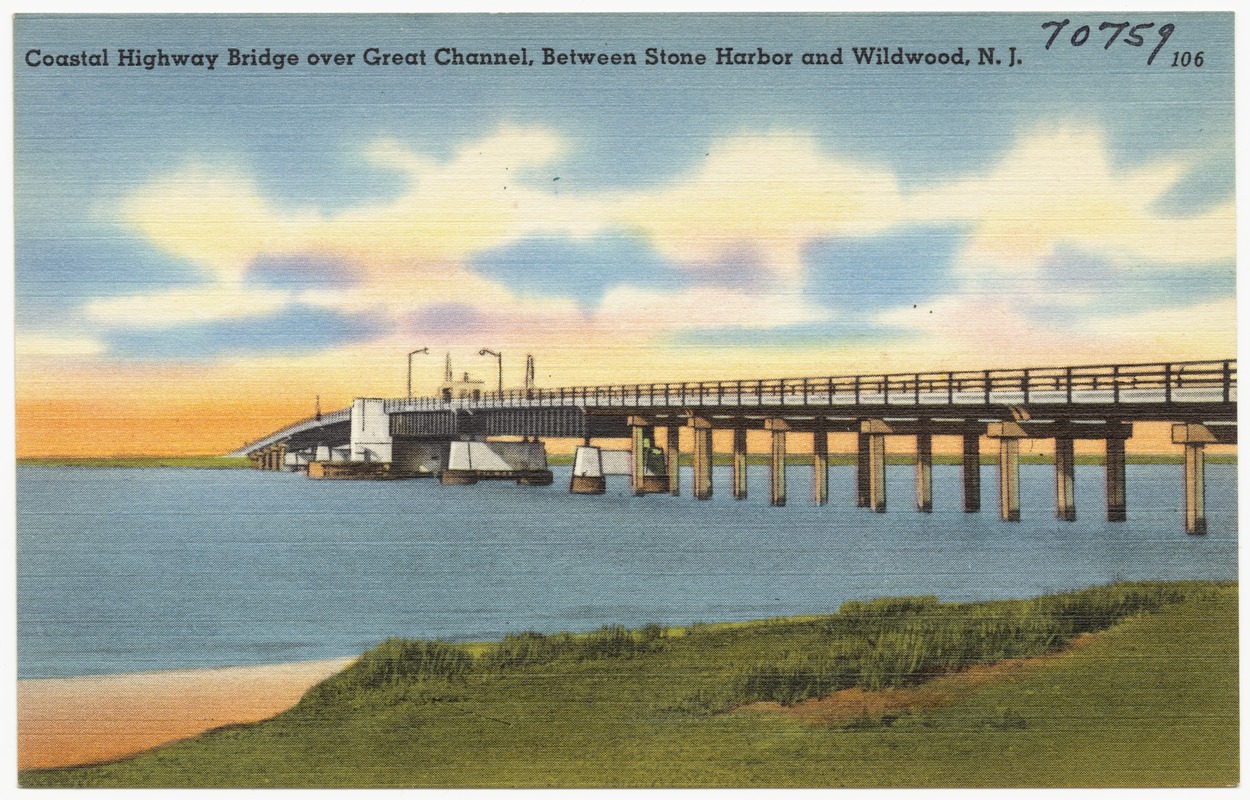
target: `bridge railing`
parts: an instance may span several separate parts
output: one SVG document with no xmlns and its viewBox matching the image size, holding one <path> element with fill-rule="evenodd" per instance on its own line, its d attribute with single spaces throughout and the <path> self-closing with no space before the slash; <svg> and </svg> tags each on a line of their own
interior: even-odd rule
<svg viewBox="0 0 1250 800">
<path fill-rule="evenodd" d="M 509 390 L 482 394 L 479 398 L 448 400 L 430 397 L 385 399 L 382 406 L 386 412 L 583 406 L 593 408 L 619 408 L 735 406 L 752 407 L 883 405 L 891 406 L 1090 403 L 1095 404 L 1212 402 L 1229 403 L 1236 402 L 1237 361 L 1232 359 L 1219 361 L 1188 361 L 970 371 L 951 371 L 696 382 L 676 382 Z M 351 408 L 307 418 L 242 447 L 237 453 L 264 446 L 307 428 L 351 419 Z"/>
<path fill-rule="evenodd" d="M 350 420 L 351 414 L 351 409 L 348 408 L 309 417 L 290 424 L 275 432 L 247 443 L 233 452 L 240 453 L 255 449 L 280 440 L 292 434 L 309 427 L 330 424 Z"/>
<path fill-rule="evenodd" d="M 1236 391 L 1236 360 L 1193 361 L 992 370 L 897 373 L 888 374 L 695 382 L 675 382 L 508 390 L 481 394 L 480 398 L 446 401 L 439 398 L 387 399 L 385 406 L 388 412 L 407 410 L 522 408 L 568 406 L 629 408 L 723 406 L 793 406 L 873 404 L 883 405 L 1076 403 L 1177 402 L 1189 401 L 1234 402 Z"/>
</svg>

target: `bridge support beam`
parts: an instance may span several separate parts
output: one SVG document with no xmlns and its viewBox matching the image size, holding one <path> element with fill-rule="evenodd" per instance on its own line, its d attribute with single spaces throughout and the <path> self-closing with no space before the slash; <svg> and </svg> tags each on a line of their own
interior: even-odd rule
<svg viewBox="0 0 1250 800">
<path fill-rule="evenodd" d="M 1075 465 L 1074 442 L 1071 438 L 1060 438 L 1055 440 L 1056 513 L 1057 519 L 1065 521 L 1075 521 L 1076 513 L 1074 489 L 1074 469 Z"/>
<path fill-rule="evenodd" d="M 662 493 L 668 490 L 667 478 L 663 473 L 662 453 L 654 447 L 654 427 L 649 420 L 639 417 L 630 417 L 628 421 L 631 431 L 631 485 L 634 496 L 640 496 L 650 493 Z"/>
<path fill-rule="evenodd" d="M 884 513 L 887 507 L 886 500 L 886 459 L 885 436 L 881 434 L 874 434 L 869 437 L 870 461 L 870 508 L 877 513 Z"/>
<path fill-rule="evenodd" d="M 1184 494 L 1185 528 L 1186 533 L 1192 535 L 1204 535 L 1207 531 L 1207 523 L 1205 515 L 1205 445 L 1219 441 L 1213 432 L 1206 426 L 1194 424 L 1177 424 L 1172 427 L 1172 439 L 1174 443 L 1184 445 Z"/>
<path fill-rule="evenodd" d="M 698 500 L 710 500 L 713 493 L 712 471 L 713 463 L 713 455 L 712 426 L 709 421 L 696 417 L 692 417 L 689 422 L 693 435 L 694 498 Z"/>
<path fill-rule="evenodd" d="M 680 464 L 681 458 L 680 443 L 680 427 L 675 425 L 668 425 L 666 436 L 668 483 L 670 496 L 680 496 Z"/>
<path fill-rule="evenodd" d="M 732 492 L 734 499 L 745 499 L 747 495 L 747 433 L 745 428 L 734 428 L 733 435 L 732 480 Z"/>
<path fill-rule="evenodd" d="M 818 425 L 813 434 L 813 479 L 812 486 L 813 504 L 821 506 L 826 505 L 828 501 L 828 435 L 823 426 Z"/>
<path fill-rule="evenodd" d="M 1125 445 L 1124 439 L 1110 439 L 1106 439 L 1106 455 L 1105 459 L 1106 481 L 1107 518 L 1111 522 L 1126 521 L 1126 496 Z"/>
<path fill-rule="evenodd" d="M 886 458 L 885 435 L 893 431 L 885 421 L 877 419 L 868 419 L 861 422 L 860 430 L 861 438 L 866 437 L 868 454 L 868 505 L 874 512 L 885 513 L 887 505 L 886 484 Z"/>
<path fill-rule="evenodd" d="M 791 427 L 782 419 L 765 419 L 764 424 L 765 429 L 770 430 L 772 442 L 770 468 L 770 505 L 780 507 L 786 504 L 786 435 Z"/>
<path fill-rule="evenodd" d="M 870 444 L 868 435 L 861 432 L 857 438 L 856 498 L 856 507 L 869 507 L 871 503 L 870 458 Z"/>
<path fill-rule="evenodd" d="M 918 512 L 932 513 L 932 436 L 927 433 L 916 434 L 916 503 Z"/>
<path fill-rule="evenodd" d="M 1004 521 L 1020 521 L 1019 474 L 1019 440 L 1029 435 L 1015 422 L 990 423 L 986 436 L 999 440 L 998 473 L 1000 518 Z"/>
<path fill-rule="evenodd" d="M 971 513 L 979 512 L 981 507 L 980 450 L 980 439 L 979 434 L 966 432 L 963 436 L 962 473 L 962 500 L 964 512 Z"/>
<path fill-rule="evenodd" d="M 645 494 L 644 481 L 646 454 L 650 439 L 650 435 L 653 429 L 648 426 L 634 424 L 631 428 L 631 488 L 634 496 L 641 496 Z"/>
</svg>

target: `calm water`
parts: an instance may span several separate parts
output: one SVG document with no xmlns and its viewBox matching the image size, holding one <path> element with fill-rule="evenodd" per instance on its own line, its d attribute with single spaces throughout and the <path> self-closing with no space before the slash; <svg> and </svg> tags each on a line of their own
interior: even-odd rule
<svg viewBox="0 0 1250 800">
<path fill-rule="evenodd" d="M 752 468 L 749 501 L 730 499 L 728 469 L 716 469 L 717 497 L 704 504 L 689 498 L 689 470 L 684 473 L 683 497 L 629 497 L 626 478 L 611 479 L 605 497 L 570 497 L 566 492 L 569 468 L 557 469 L 553 487 L 484 483 L 471 487 L 444 487 L 434 481 L 314 482 L 296 474 L 170 469 L 139 470 L 19 467 L 17 476 L 19 677 L 48 677 L 325 658 L 356 654 L 389 636 L 488 640 L 516 630 L 586 630 L 607 623 L 721 621 L 836 610 L 845 599 L 932 593 L 947 601 L 1018 597 L 1124 579 L 1237 578 L 1236 465 L 1207 465 L 1208 537 L 1188 537 L 1182 532 L 1180 465 L 1128 466 L 1129 522 L 1104 522 L 1101 467 L 1077 467 L 1078 522 L 1053 520 L 1053 470 L 1047 466 L 1021 467 L 1022 523 L 997 521 L 995 469 L 983 467 L 983 512 L 971 515 L 960 512 L 958 467 L 934 466 L 934 514 L 914 512 L 912 468 L 889 470 L 889 514 L 854 508 L 852 469 L 831 468 L 829 506 L 809 505 L 810 469 L 790 468 L 790 506 L 778 510 L 767 506 L 767 468 Z"/>
</svg>

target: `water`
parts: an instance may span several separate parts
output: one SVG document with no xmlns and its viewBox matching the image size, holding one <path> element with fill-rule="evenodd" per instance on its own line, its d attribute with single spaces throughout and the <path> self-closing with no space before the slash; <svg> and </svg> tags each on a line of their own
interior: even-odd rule
<svg viewBox="0 0 1250 800">
<path fill-rule="evenodd" d="M 716 496 L 708 503 L 690 499 L 690 470 L 684 471 L 683 496 L 629 497 L 627 479 L 612 478 L 605 496 L 568 496 L 566 466 L 551 487 L 518 487 L 507 482 L 455 488 L 430 481 L 310 481 L 301 475 L 244 470 L 96 469 L 20 466 L 17 479 L 19 677 L 52 677 L 353 656 L 389 636 L 480 640 L 522 630 L 587 630 L 606 624 L 680 624 L 835 611 L 844 600 L 904 594 L 936 594 L 945 601 L 1020 597 L 1125 579 L 1237 579 L 1236 465 L 1207 465 L 1208 536 L 1193 538 L 1182 533 L 1180 465 L 1128 465 L 1129 522 L 1105 522 L 1101 467 L 1076 467 L 1078 521 L 1056 522 L 1050 466 L 1021 466 L 1022 523 L 997 520 L 995 471 L 983 467 L 983 512 L 961 513 L 959 467 L 934 466 L 934 514 L 914 512 L 912 468 L 892 467 L 888 475 L 889 514 L 854 508 L 852 469 L 831 468 L 829 506 L 809 505 L 810 468 L 788 470 L 790 505 L 778 510 L 767 505 L 768 469 L 750 469 L 750 500 L 729 498 L 729 469 L 715 470 Z"/>
</svg>

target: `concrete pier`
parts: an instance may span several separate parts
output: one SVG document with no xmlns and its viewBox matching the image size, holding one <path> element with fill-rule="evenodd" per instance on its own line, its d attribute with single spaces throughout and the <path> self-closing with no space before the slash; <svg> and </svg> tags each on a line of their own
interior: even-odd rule
<svg viewBox="0 0 1250 800">
<path fill-rule="evenodd" d="M 663 453 L 654 446 L 654 427 L 646 419 L 638 417 L 630 417 L 628 421 L 631 433 L 630 472 L 632 493 L 636 496 L 652 493 L 665 493 L 669 491 L 668 479 L 663 458 Z"/>
<path fill-rule="evenodd" d="M 680 427 L 675 425 L 668 425 L 666 431 L 666 443 L 667 449 L 666 458 L 668 477 L 669 494 L 675 497 L 680 495 L 680 462 L 681 458 L 680 443 Z"/>
<path fill-rule="evenodd" d="M 514 480 L 520 485 L 537 486 L 550 485 L 553 481 L 553 476 L 547 465 L 545 447 L 542 442 L 452 441 L 448 447 L 447 467 L 439 474 L 440 483 L 447 484 L 470 485 L 482 480 Z"/>
<path fill-rule="evenodd" d="M 786 435 L 791 426 L 782 419 L 766 419 L 763 427 L 771 432 L 770 489 L 770 505 L 779 507 L 786 505 Z"/>
<path fill-rule="evenodd" d="M 932 435 L 927 433 L 916 434 L 916 502 L 918 511 L 924 513 L 932 513 Z"/>
<path fill-rule="evenodd" d="M 828 503 L 829 462 L 828 455 L 828 435 L 823 426 L 818 425 L 813 433 L 813 471 L 812 494 L 813 504 L 824 506 Z"/>
<path fill-rule="evenodd" d="M 1204 443 L 1186 443 L 1185 448 L 1184 478 L 1185 482 L 1185 531 L 1191 535 L 1204 535 L 1207 531 L 1207 524 L 1205 516 L 1205 491 L 1204 476 L 1205 466 Z"/>
<path fill-rule="evenodd" d="M 713 459 L 712 426 L 709 421 L 695 417 L 691 417 L 689 424 L 693 434 L 693 451 L 694 483 L 693 496 L 698 500 L 709 500 L 713 493 L 712 475 Z"/>
<path fill-rule="evenodd" d="M 735 428 L 733 432 L 732 491 L 734 499 L 746 499 L 748 483 L 747 476 L 747 431 L 743 428 Z"/>
<path fill-rule="evenodd" d="M 570 480 L 569 492 L 573 494 L 584 494 L 595 495 L 604 494 L 606 490 L 606 482 L 602 462 L 602 452 L 600 448 L 591 446 L 580 446 L 575 450 L 573 468 Z"/>
<path fill-rule="evenodd" d="M 962 481 L 962 502 L 964 512 L 971 513 L 979 512 L 981 507 L 980 452 L 980 438 L 978 433 L 964 433 L 963 438 Z"/>
<path fill-rule="evenodd" d="M 870 445 L 868 435 L 861 432 L 857 438 L 856 496 L 856 507 L 869 507 L 871 503 L 870 460 Z"/>
<path fill-rule="evenodd" d="M 1105 461 L 1106 483 L 1107 517 L 1108 521 L 1125 521 L 1127 503 L 1126 496 L 1125 443 L 1124 439 L 1108 438 L 1106 442 L 1106 457 Z"/>
<path fill-rule="evenodd" d="M 868 465 L 868 505 L 874 512 L 883 513 L 887 510 L 886 478 L 886 458 L 885 435 L 893 431 L 883 420 L 869 419 L 861 422 L 860 438 L 867 437 Z"/>
<path fill-rule="evenodd" d="M 630 451 L 633 457 L 630 461 L 630 489 L 636 497 L 640 497 L 646 493 L 643 479 L 646 473 L 646 450 L 650 443 L 653 428 L 631 419 L 630 424 Z"/>
<path fill-rule="evenodd" d="M 1172 442 L 1184 446 L 1184 493 L 1185 531 L 1191 535 L 1203 535 L 1207 533 L 1207 521 L 1205 515 L 1205 445 L 1219 443 L 1219 439 L 1208 426 L 1196 424 L 1174 424 L 1172 428 Z"/>
<path fill-rule="evenodd" d="M 1072 521 L 1076 519 L 1074 471 L 1075 466 L 1074 441 L 1069 438 L 1057 438 L 1055 442 L 1056 513 L 1057 520 Z"/>
<path fill-rule="evenodd" d="M 998 467 L 999 502 L 1000 518 L 1004 521 L 1020 521 L 1019 472 L 1019 439 L 1029 436 L 1018 423 L 1012 422 L 990 423 L 987 433 L 988 438 L 997 439 L 999 444 Z"/>
</svg>

